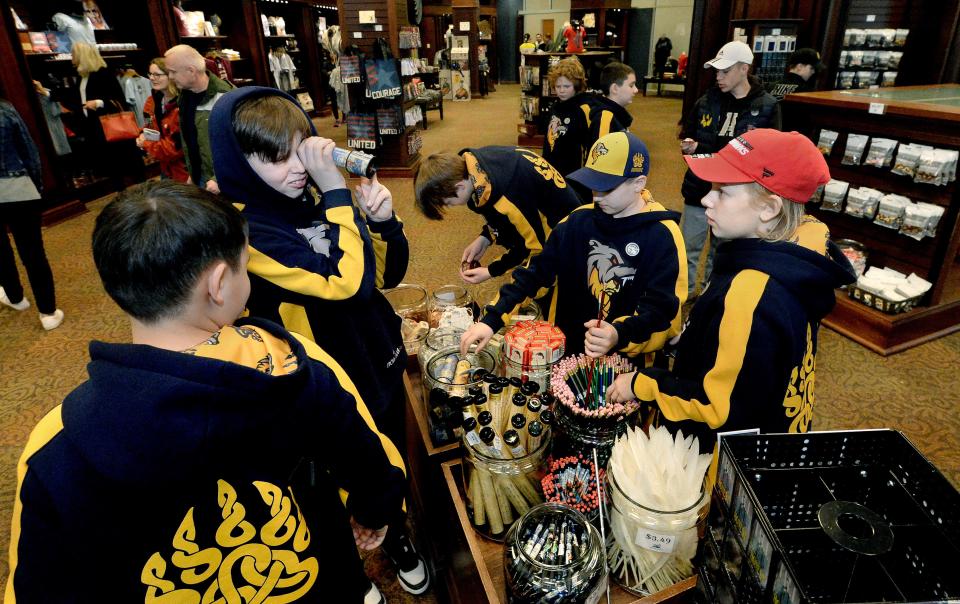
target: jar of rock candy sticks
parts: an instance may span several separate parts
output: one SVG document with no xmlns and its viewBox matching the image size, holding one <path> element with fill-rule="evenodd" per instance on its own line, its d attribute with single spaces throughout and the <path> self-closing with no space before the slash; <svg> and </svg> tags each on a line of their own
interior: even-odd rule
<svg viewBox="0 0 960 604">
<path fill-rule="evenodd" d="M 533 506 L 544 502 L 540 482 L 544 474 L 545 462 L 551 446 L 550 431 L 530 433 L 526 430 L 518 442 L 510 438 L 519 431 L 509 431 L 509 435 L 502 437 L 488 425 L 480 427 L 484 422 L 484 412 L 476 412 L 479 422 L 471 417 L 464 422 L 463 451 L 463 462 L 464 482 L 467 493 L 467 512 L 474 529 L 480 534 L 495 541 L 502 541 L 511 525 Z"/>
<path fill-rule="evenodd" d="M 452 442 L 460 436 L 461 410 L 458 403 L 451 403 L 451 399 L 466 397 L 471 387 L 482 386 L 483 374 L 497 372 L 497 362 L 493 353 L 487 348 L 477 353 L 474 345 L 466 355 L 460 355 L 459 343 L 440 349 L 427 362 L 422 376 L 423 398 L 426 408 L 431 437 L 436 445 Z"/>
<path fill-rule="evenodd" d="M 556 423 L 555 450 L 558 455 L 581 455 L 592 460 L 592 452 L 596 448 L 599 466 L 605 467 L 612 447 L 618 437 L 634 422 L 640 406 L 637 401 L 613 404 L 608 404 L 606 394 L 617 375 L 634 371 L 630 362 L 616 354 L 593 359 L 584 354 L 563 358 L 554 368 L 551 379 L 551 391 L 558 401 L 554 407 Z"/>
<path fill-rule="evenodd" d="M 517 604 L 531 604 L 545 602 L 595 603 L 600 601 L 607 588 L 607 578 L 603 562 L 603 546 L 600 534 L 578 511 L 563 505 L 547 503 L 530 509 L 507 533 L 504 551 L 504 569 L 508 601 Z"/>
</svg>

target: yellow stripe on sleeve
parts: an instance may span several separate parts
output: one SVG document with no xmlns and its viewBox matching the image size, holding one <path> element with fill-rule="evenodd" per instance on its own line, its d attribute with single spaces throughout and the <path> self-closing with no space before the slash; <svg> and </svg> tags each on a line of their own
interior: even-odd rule
<svg viewBox="0 0 960 604">
<path fill-rule="evenodd" d="M 9 552 L 9 570 L 4 601 L 10 604 L 15 604 L 16 598 L 13 581 L 18 561 L 18 550 L 21 534 L 21 523 L 23 508 L 21 497 L 21 491 L 28 468 L 30 458 L 53 439 L 58 434 L 63 430 L 62 405 L 58 405 L 45 415 L 33 430 L 17 465 L 17 485 L 13 508 Z"/>
<path fill-rule="evenodd" d="M 363 241 L 353 218 L 353 206 L 334 207 L 326 212 L 327 220 L 340 226 L 339 248 L 344 253 L 337 267 L 339 274 L 326 277 L 302 268 L 286 266 L 253 246 L 248 246 L 250 257 L 247 270 L 286 290 L 302 294 L 329 300 L 342 300 L 350 298 L 357 293 L 363 280 L 364 270 Z"/>
<path fill-rule="evenodd" d="M 507 197 L 503 196 L 494 204 L 494 209 L 499 213 L 507 217 L 510 222 L 524 239 L 526 249 L 532 254 L 539 254 L 542 250 L 542 243 L 539 238 L 533 227 L 517 206 L 511 201 Z"/>
<path fill-rule="evenodd" d="M 383 287 L 384 280 L 383 277 L 386 266 L 386 258 L 388 251 L 388 243 L 383 240 L 378 234 L 371 232 L 371 237 L 372 245 L 375 257 L 375 287 L 379 288 Z"/>
<path fill-rule="evenodd" d="M 752 327 L 754 313 L 770 276 L 755 270 L 744 270 L 734 278 L 724 299 L 724 312 L 719 329 L 719 343 L 714 365 L 704 376 L 703 387 L 708 399 L 705 404 L 695 399 L 687 400 L 660 392 L 655 380 L 642 374 L 637 374 L 634 381 L 634 393 L 640 400 L 655 401 L 667 419 L 677 422 L 691 420 L 705 423 L 715 430 L 725 424 L 729 416 L 731 395 L 741 371 Z"/>
<path fill-rule="evenodd" d="M 601 114 L 599 128 L 599 137 L 602 137 L 610 133 L 611 125 L 613 118 L 613 113 L 609 111 L 604 110 Z"/>
</svg>

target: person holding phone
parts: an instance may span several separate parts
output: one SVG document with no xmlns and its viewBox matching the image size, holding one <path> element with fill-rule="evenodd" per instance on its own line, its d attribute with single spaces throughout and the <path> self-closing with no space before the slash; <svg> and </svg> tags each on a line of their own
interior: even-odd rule
<svg viewBox="0 0 960 604">
<path fill-rule="evenodd" d="M 174 180 L 180 182 L 187 182 L 188 178 L 181 141 L 178 102 L 179 90 L 167 73 L 164 58 L 155 58 L 150 63 L 148 72 L 153 92 L 144 105 L 144 112 L 147 126 L 136 140 L 136 145 L 160 163 L 161 178 Z"/>
</svg>

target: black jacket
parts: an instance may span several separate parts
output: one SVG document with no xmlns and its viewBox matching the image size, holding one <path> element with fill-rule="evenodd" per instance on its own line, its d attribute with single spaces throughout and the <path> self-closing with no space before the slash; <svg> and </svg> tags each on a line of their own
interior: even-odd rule
<svg viewBox="0 0 960 604">
<path fill-rule="evenodd" d="M 696 154 L 708 154 L 717 152 L 733 138 L 749 130 L 757 128 L 768 128 L 781 129 L 781 112 L 776 99 L 765 91 L 761 81 L 752 75 L 748 77 L 751 85 L 749 93 L 739 100 L 730 93 L 721 92 L 717 86 L 710 88 L 695 104 L 683 123 L 680 138 L 693 138 L 697 143 Z M 688 168 L 681 189 L 685 204 L 699 206 L 701 200 L 710 189 L 710 184 L 698 178 Z"/>
<path fill-rule="evenodd" d="M 128 110 L 124 94 L 119 82 L 111 69 L 107 68 L 102 68 L 89 74 L 86 89 L 86 100 L 104 100 L 104 107 L 94 110 L 88 109 L 85 116 L 82 105 L 79 80 L 77 86 L 66 91 L 63 103 L 74 113 L 74 118 L 70 123 L 80 129 L 79 135 L 97 141 L 104 142 L 104 137 L 99 117 L 104 115 Z"/>
<path fill-rule="evenodd" d="M 227 92 L 214 106 L 210 119 L 211 145 L 218 184 L 223 194 L 239 202 L 249 225 L 251 292 L 247 307 L 251 314 L 282 323 L 286 328 L 311 338 L 338 361 L 357 385 L 366 404 L 376 417 L 383 413 L 393 396 L 401 389 L 405 359 L 399 319 L 377 287 L 392 287 L 402 281 L 410 254 L 401 222 L 395 216 L 384 222 L 367 221 L 353 203 L 349 189 L 333 190 L 321 196 L 311 183 L 300 199 L 292 199 L 271 188 L 250 168 L 233 133 L 232 118 L 237 103 L 248 97 L 274 95 L 296 102 L 286 94 L 272 88 L 246 87 Z"/>
<path fill-rule="evenodd" d="M 604 96 L 595 96 L 592 105 L 589 119 L 590 133 L 590 144 L 585 148 L 585 153 L 589 152 L 592 145 L 597 139 L 610 133 L 628 130 L 634 119 L 626 108 Z"/>
<path fill-rule="evenodd" d="M 589 124 L 590 115 L 595 95 L 583 92 L 567 100 L 555 102 L 552 106 L 542 149 L 542 156 L 564 177 L 583 166 L 585 156 L 592 143 Z"/>
<path fill-rule="evenodd" d="M 778 100 L 782 100 L 787 94 L 807 92 L 814 90 L 814 76 L 809 80 L 805 80 L 796 73 L 788 72 L 781 81 L 770 84 L 767 87 L 768 92 Z"/>
<path fill-rule="evenodd" d="M 348 522 L 350 514 L 363 526 L 381 527 L 400 509 L 405 482 L 396 449 L 384 442 L 342 370 L 320 349 L 267 322 L 250 321 L 233 335 L 226 326 L 215 341 L 226 346 L 229 337 L 246 358 L 265 359 L 255 368 L 211 356 L 193 356 L 143 345 L 91 343 L 88 379 L 37 424 L 21 458 L 12 534 L 11 576 L 5 601 L 25 603 L 133 602 L 160 599 L 199 602 L 204 593 L 213 600 L 246 601 L 262 586 L 265 595 L 303 602 L 361 602 L 362 569 Z M 340 485 L 350 492 L 345 507 L 337 493 Z M 268 374 L 263 367 L 282 363 L 285 370 Z M 345 578 L 358 576 L 348 593 Z"/>
</svg>

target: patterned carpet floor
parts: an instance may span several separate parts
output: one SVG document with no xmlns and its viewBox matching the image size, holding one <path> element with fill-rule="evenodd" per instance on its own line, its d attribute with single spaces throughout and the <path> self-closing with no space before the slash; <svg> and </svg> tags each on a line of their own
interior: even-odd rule
<svg viewBox="0 0 960 604">
<path fill-rule="evenodd" d="M 5 307 L 0 308 L 0 334 L 4 343 L 0 350 L 0 551 L 7 552 L 17 460 L 30 431 L 40 418 L 85 378 L 88 342 L 92 339 L 121 342 L 129 340 L 129 324 L 101 289 L 90 254 L 90 237 L 95 217 L 107 199 L 88 204 L 89 212 L 45 230 L 46 247 L 56 280 L 58 304 L 67 315 L 64 324 L 53 332 L 43 332 L 34 309 L 19 313 Z M 891 427 L 901 430 L 956 486 L 960 486 L 960 419 L 956 391 L 960 361 L 960 334 L 951 335 L 893 356 L 884 358 L 825 328 L 821 333 L 817 373 L 817 400 L 814 425 L 817 430 Z M 408 179 L 384 180 L 394 193 L 397 212 L 403 218 L 411 249 L 411 263 L 405 280 L 431 289 L 446 283 L 457 283 L 460 252 L 479 233 L 480 218 L 464 208 L 454 209 L 443 222 L 431 222 L 418 215 L 413 208 L 412 182 Z M 490 97 L 465 103 L 446 103 L 444 121 L 431 111 L 429 129 L 423 133 L 425 153 L 494 144 L 515 145 L 519 86 L 503 85 Z M 635 118 L 633 131 L 649 144 L 652 160 L 650 187 L 657 199 L 672 209 L 681 209 L 679 190 L 684 168 L 677 146 L 676 125 L 682 104 L 678 98 L 637 97 L 630 108 Z M 397 588 L 381 554 L 367 558 L 369 575 L 379 577 L 391 602 L 432 602 L 434 597 L 412 598 Z M 316 121 L 321 134 L 345 142 L 345 128 L 332 128 L 332 117 Z M 470 288 L 477 301 L 486 302 L 495 292 L 497 281 Z M 8 558 L 0 555 L 0 579 L 6 579 Z"/>
</svg>

